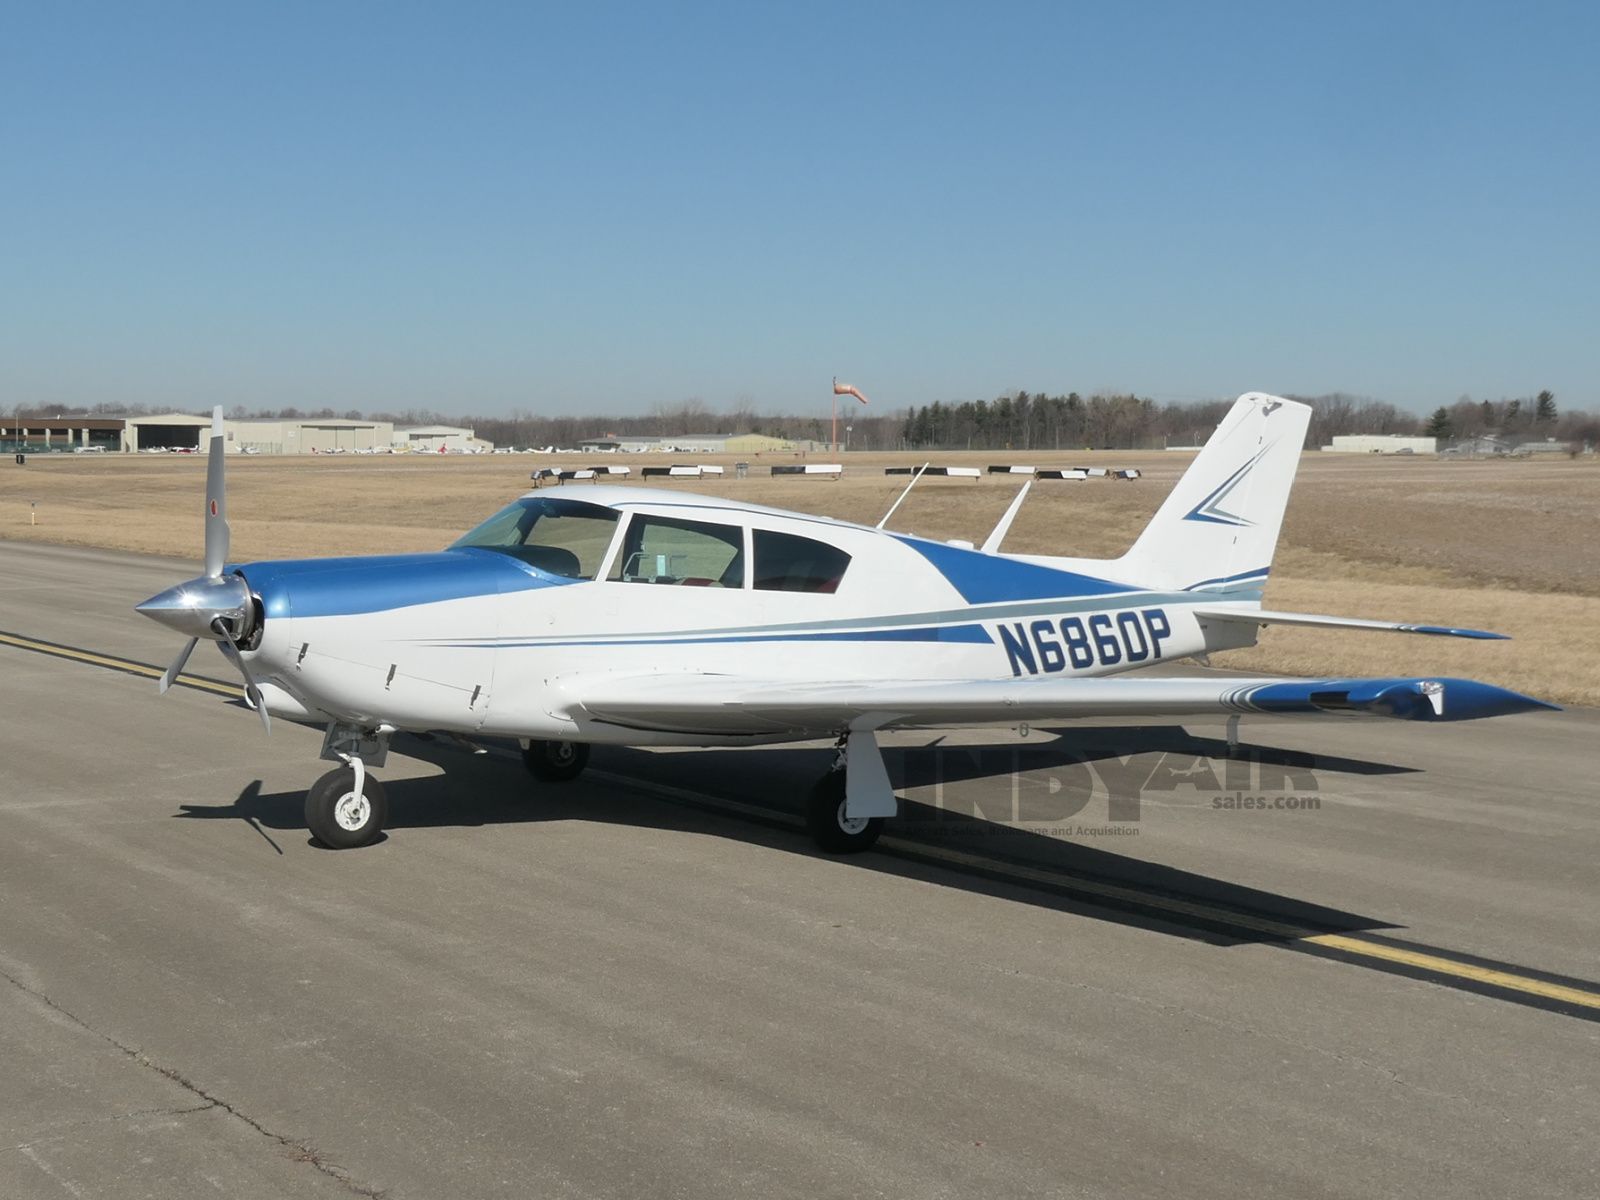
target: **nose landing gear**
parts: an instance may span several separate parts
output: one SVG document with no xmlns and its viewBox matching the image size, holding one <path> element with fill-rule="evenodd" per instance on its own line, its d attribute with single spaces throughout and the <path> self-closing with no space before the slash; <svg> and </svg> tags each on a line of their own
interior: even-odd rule
<svg viewBox="0 0 1600 1200">
<path fill-rule="evenodd" d="M 373 731 L 333 723 L 328 726 L 321 757 L 345 763 L 320 777 L 307 792 L 305 808 L 306 824 L 316 840 L 333 849 L 348 849 L 370 844 L 380 836 L 389 816 L 386 794 L 380 783 L 367 773 L 367 766 L 382 766 L 386 760 L 389 737 L 395 730 L 385 725 Z"/>
<path fill-rule="evenodd" d="M 330 771 L 315 782 L 307 793 L 305 809 L 306 822 L 311 833 L 325 845 L 337 849 L 352 848 L 368 844 L 380 835 L 387 820 L 388 808 L 385 791 L 377 780 L 351 765 Z"/>
</svg>

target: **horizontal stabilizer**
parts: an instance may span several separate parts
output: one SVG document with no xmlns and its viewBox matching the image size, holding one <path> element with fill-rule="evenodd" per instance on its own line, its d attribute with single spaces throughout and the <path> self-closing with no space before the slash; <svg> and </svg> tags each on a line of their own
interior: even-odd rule
<svg viewBox="0 0 1600 1200">
<path fill-rule="evenodd" d="M 1509 640 L 1508 635 L 1455 627 L 1391 622 L 1358 618 L 1264 610 L 1224 608 L 1210 609 L 1197 608 L 1193 610 L 1195 616 L 1203 621 L 1212 620 L 1255 625 L 1281 625 L 1386 631 L 1490 640 Z"/>
</svg>

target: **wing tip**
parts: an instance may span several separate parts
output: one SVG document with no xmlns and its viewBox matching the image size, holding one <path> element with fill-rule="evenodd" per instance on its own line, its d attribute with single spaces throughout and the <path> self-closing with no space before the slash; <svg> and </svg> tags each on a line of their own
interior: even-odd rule
<svg viewBox="0 0 1600 1200">
<path fill-rule="evenodd" d="M 1406 627 L 1406 631 L 1432 636 L 1445 636 L 1479 640 L 1512 640 L 1511 636 L 1497 632 L 1453 627 L 1429 625 L 1416 625 Z"/>
<path fill-rule="evenodd" d="M 1248 706 L 1267 712 L 1353 712 L 1400 719 L 1454 722 L 1545 710 L 1562 711 L 1561 707 L 1500 686 L 1467 679 L 1441 677 L 1432 679 L 1395 677 L 1387 678 L 1282 681 L 1246 691 L 1240 699 Z"/>
<path fill-rule="evenodd" d="M 1446 688 L 1446 712 L 1443 719 L 1465 720 L 1535 711 L 1564 711 L 1560 706 L 1505 688 L 1472 680 L 1449 679 L 1440 681 Z"/>
</svg>

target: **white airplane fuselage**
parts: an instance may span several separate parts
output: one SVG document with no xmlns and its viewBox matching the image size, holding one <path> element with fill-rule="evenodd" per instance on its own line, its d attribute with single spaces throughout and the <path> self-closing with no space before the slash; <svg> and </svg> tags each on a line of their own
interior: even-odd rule
<svg viewBox="0 0 1600 1200">
<path fill-rule="evenodd" d="M 598 486 L 560 490 L 559 498 L 617 510 L 622 515 L 593 580 L 549 573 L 500 550 L 467 546 L 434 554 L 256 563 L 234 567 L 260 602 L 259 637 L 244 654 L 272 713 L 298 720 L 527 738 L 632 744 L 737 744 L 775 737 L 737 714 L 688 729 L 621 726 L 591 719 L 568 689 L 610 675 L 726 674 L 774 681 L 1041 679 L 1114 674 L 1255 641 L 1251 627 L 1202 621 L 1192 611 L 1197 605 L 1259 604 L 1266 567 L 1235 580 L 1190 580 L 1182 590 L 1153 591 L 1100 575 L 1107 563 L 998 555 L 861 526 L 678 492 Z M 734 587 L 707 580 L 667 583 L 615 578 L 628 523 L 651 515 L 736 528 L 748 563 L 754 534 L 763 531 L 822 542 L 851 556 L 832 592 L 758 588 L 754 568 Z M 838 732 L 821 728 L 787 738 Z"/>
</svg>

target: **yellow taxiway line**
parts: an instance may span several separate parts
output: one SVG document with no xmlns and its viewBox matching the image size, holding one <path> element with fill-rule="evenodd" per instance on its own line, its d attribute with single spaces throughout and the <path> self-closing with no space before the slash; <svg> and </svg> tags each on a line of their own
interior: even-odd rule
<svg viewBox="0 0 1600 1200">
<path fill-rule="evenodd" d="M 1122 885 L 1077 877 L 1013 862 L 1001 862 L 964 851 L 887 836 L 880 839 L 880 845 L 911 856 L 938 861 L 1032 883 L 1063 888 L 1219 926 L 1230 927 L 1298 943 L 1319 946 L 1355 956 L 1379 960 L 1461 980 L 1522 993 L 1553 1002 L 1600 1010 L 1600 991 L 1578 988 L 1508 971 L 1339 933 L 1318 933 L 1304 927 Z"/>
<path fill-rule="evenodd" d="M 1445 957 L 1369 941 L 1341 934 L 1320 934 L 1299 939 L 1347 953 L 1379 959 L 1498 988 L 1520 992 L 1556 1002 L 1600 1010 L 1600 993 L 1551 982 L 1499 969 L 1461 962 Z"/>
<path fill-rule="evenodd" d="M 120 671 L 153 679 L 160 679 L 165 671 L 144 663 L 34 639 L 0 631 L 0 644 L 40 653 L 67 660 Z M 243 697 L 243 685 L 233 685 L 196 675 L 180 674 L 174 684 L 236 699 Z"/>
</svg>

